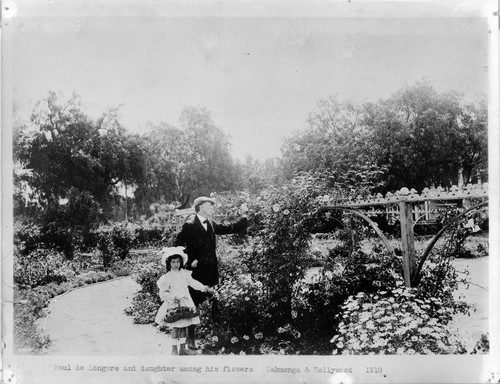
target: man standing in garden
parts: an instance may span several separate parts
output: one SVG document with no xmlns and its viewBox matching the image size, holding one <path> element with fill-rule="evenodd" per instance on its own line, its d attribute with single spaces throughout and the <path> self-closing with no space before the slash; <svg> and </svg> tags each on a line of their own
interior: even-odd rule
<svg viewBox="0 0 500 384">
<path fill-rule="evenodd" d="M 219 278 L 218 265 L 216 251 L 216 239 L 215 235 L 222 235 L 235 233 L 243 231 L 248 225 L 247 213 L 248 209 L 244 203 L 241 207 L 242 218 L 238 221 L 231 224 L 220 224 L 211 220 L 214 212 L 215 200 L 208 197 L 198 197 L 194 202 L 194 208 L 196 213 L 188 218 L 183 225 L 174 242 L 173 246 L 184 246 L 188 257 L 186 268 L 193 271 L 192 274 L 193 279 L 197 280 L 203 284 L 211 287 L 216 286 L 219 282 Z M 190 289 L 190 293 L 194 303 L 197 307 L 209 297 L 206 293 L 201 292 Z M 195 325 L 188 327 L 187 342 L 187 347 L 196 351 L 195 338 Z M 216 298 L 212 298 L 212 318 L 217 322 L 218 311 Z"/>
</svg>

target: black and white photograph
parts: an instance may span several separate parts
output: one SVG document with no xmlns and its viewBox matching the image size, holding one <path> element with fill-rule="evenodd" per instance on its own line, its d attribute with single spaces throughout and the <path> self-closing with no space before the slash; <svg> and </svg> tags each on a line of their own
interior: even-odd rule
<svg viewBox="0 0 500 384">
<path fill-rule="evenodd" d="M 233 1 L 47 1 L 22 0 L 2 2 L 2 297 L 3 383 L 289 383 L 500 383 L 499 261 L 498 2 L 440 1 Z"/>
</svg>

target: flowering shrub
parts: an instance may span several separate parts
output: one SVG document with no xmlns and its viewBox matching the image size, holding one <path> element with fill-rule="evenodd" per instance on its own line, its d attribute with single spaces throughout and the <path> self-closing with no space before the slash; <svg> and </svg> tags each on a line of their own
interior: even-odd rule
<svg viewBox="0 0 500 384">
<path fill-rule="evenodd" d="M 110 272 L 100 271 L 87 271 L 89 272 L 82 273 L 77 276 L 76 276 L 74 280 L 76 285 L 79 286 L 87 284 L 91 284 L 104 281 L 117 277 Z"/>
<path fill-rule="evenodd" d="M 202 325 L 199 330 L 205 340 L 206 346 L 213 350 L 222 351 L 226 353 L 258 353 L 258 342 L 254 335 L 260 332 L 263 321 L 266 314 L 263 305 L 262 283 L 252 281 L 248 275 L 235 275 L 225 277 L 224 282 L 218 290 L 218 311 L 216 322 L 209 308 L 211 304 L 205 303 L 201 307 Z"/>
<path fill-rule="evenodd" d="M 435 298 L 441 300 L 444 305 L 455 313 L 467 313 L 468 307 L 465 303 L 455 300 L 453 293 L 457 288 L 460 283 L 465 283 L 467 279 L 459 277 L 457 272 L 451 263 L 453 259 L 450 257 L 442 256 L 439 249 L 432 253 L 425 263 L 420 275 L 420 280 L 418 286 L 419 298 Z"/>
<path fill-rule="evenodd" d="M 166 272 L 165 267 L 161 265 L 159 257 L 156 257 L 157 261 L 152 261 L 142 264 L 138 264 L 135 268 L 132 274 L 135 281 L 141 286 L 141 290 L 136 293 L 133 298 L 131 307 L 125 309 L 125 313 L 134 318 L 134 323 L 143 324 L 153 323 L 157 311 L 161 304 L 161 300 L 159 297 L 157 283 L 158 279 Z"/>
<path fill-rule="evenodd" d="M 158 226 L 152 227 L 143 225 L 134 229 L 134 238 L 133 245 L 136 246 L 145 246 L 143 245 L 152 246 L 159 245 L 162 241 L 162 239 L 170 237 L 172 231 L 170 226 L 163 228 Z"/>
<path fill-rule="evenodd" d="M 16 304 L 14 310 L 14 330 L 13 334 L 15 353 L 28 353 L 30 354 L 36 351 L 40 351 L 43 347 L 47 347 L 51 342 L 49 336 L 42 334 L 35 321 L 40 317 L 35 313 L 38 312 L 35 304 L 27 303 L 29 304 Z"/>
<path fill-rule="evenodd" d="M 120 260 L 124 260 L 128 256 L 134 239 L 133 234 L 128 228 L 126 221 L 125 223 L 114 225 L 111 231 L 111 238 L 116 252 Z"/>
<path fill-rule="evenodd" d="M 56 251 L 47 249 L 37 249 L 26 255 L 20 255 L 16 250 L 14 260 L 14 279 L 15 283 L 22 287 L 34 287 L 54 282 L 60 283 L 65 281 L 74 276 L 74 272 L 64 262 L 64 258 L 62 254 Z"/>
<path fill-rule="evenodd" d="M 400 287 L 392 290 L 368 294 L 361 292 L 354 296 L 350 296 L 342 307 L 343 311 L 338 329 L 338 334 L 330 340 L 335 346 L 332 354 L 462 354 L 467 352 L 456 333 L 449 329 L 447 325 L 451 316 L 450 309 L 446 307 L 440 299 L 434 298 L 420 299 L 415 290 Z"/>
<path fill-rule="evenodd" d="M 153 322 L 155 318 L 157 311 L 161 304 L 161 302 L 158 296 L 149 292 L 144 291 L 140 291 L 135 294 L 133 298 L 131 307 L 126 308 L 125 311 L 126 314 L 133 317 L 134 323 L 139 324 L 148 324 Z"/>
<path fill-rule="evenodd" d="M 165 267 L 161 265 L 160 260 L 159 261 L 140 264 L 135 267 L 133 271 L 132 276 L 137 283 L 142 286 L 141 291 L 151 293 L 149 294 L 158 295 L 158 291 L 157 282 L 162 275 L 166 273 Z"/>
<path fill-rule="evenodd" d="M 324 188 L 324 182 L 321 178 L 303 175 L 278 188 L 271 188 L 264 191 L 252 202 L 250 209 L 259 213 L 259 225 L 253 238 L 252 252 L 247 255 L 246 262 L 250 272 L 254 274 L 256 279 L 262 282 L 270 303 L 274 303 L 276 307 L 273 311 L 276 318 L 285 323 L 292 323 L 291 310 L 291 303 L 294 283 L 302 278 L 305 270 L 304 266 L 310 259 L 308 252 L 312 230 L 316 223 L 316 213 L 319 206 L 316 198 L 321 195 Z"/>
</svg>

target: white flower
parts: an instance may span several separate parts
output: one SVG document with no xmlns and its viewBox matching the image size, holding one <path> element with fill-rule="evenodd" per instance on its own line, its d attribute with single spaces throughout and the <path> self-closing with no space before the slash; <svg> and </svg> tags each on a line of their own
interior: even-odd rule
<svg viewBox="0 0 500 384">
<path fill-rule="evenodd" d="M 366 324 L 366 328 L 369 329 L 375 329 L 375 325 L 373 321 L 371 320 L 369 320 Z"/>
<path fill-rule="evenodd" d="M 280 211 L 280 207 L 279 204 L 274 204 L 272 208 L 275 213 L 276 211 L 276 213 Z"/>
<path fill-rule="evenodd" d="M 287 209 L 283 211 L 283 213 L 285 216 L 290 214 L 290 211 Z"/>
<path fill-rule="evenodd" d="M 248 341 L 249 340 L 249 336 L 248 335 L 244 335 L 243 338 L 244 339 Z"/>
<path fill-rule="evenodd" d="M 233 344 L 238 342 L 238 338 L 236 337 L 232 337 L 231 339 L 231 343 L 233 343 Z"/>
<path fill-rule="evenodd" d="M 216 342 L 220 341 L 219 340 L 217 336 L 213 336 L 212 339 L 212 341 L 216 343 Z"/>
<path fill-rule="evenodd" d="M 255 334 L 255 338 L 258 339 L 262 339 L 263 337 L 263 336 L 262 332 L 258 332 L 260 333 Z"/>
</svg>

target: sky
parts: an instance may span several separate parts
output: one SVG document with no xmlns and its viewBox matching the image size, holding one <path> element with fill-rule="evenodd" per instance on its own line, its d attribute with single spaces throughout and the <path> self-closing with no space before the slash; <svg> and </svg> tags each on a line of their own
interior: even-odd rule
<svg viewBox="0 0 500 384">
<path fill-rule="evenodd" d="M 335 94 L 340 101 L 348 99 L 358 103 L 386 98 L 402 87 L 426 78 L 438 91 L 456 90 L 472 101 L 488 93 L 488 25 L 485 17 L 405 17 L 386 15 L 382 17 L 333 17 L 326 12 L 324 17 L 294 17 L 198 16 L 194 17 L 143 12 L 140 16 L 111 13 L 107 16 L 64 13 L 59 15 L 52 9 L 37 17 L 30 15 L 13 19 L 8 37 L 12 42 L 12 99 L 15 120 L 27 120 L 35 103 L 53 90 L 68 98 L 75 92 L 80 95 L 85 111 L 92 117 L 98 117 L 110 107 L 120 106 L 120 121 L 130 132 L 141 132 L 149 121 L 154 124 L 164 122 L 178 126 L 181 112 L 187 106 L 205 106 L 216 125 L 229 135 L 234 158 L 243 160 L 249 155 L 258 160 L 279 156 L 284 139 L 307 127 L 307 119 L 319 101 Z"/>
</svg>

